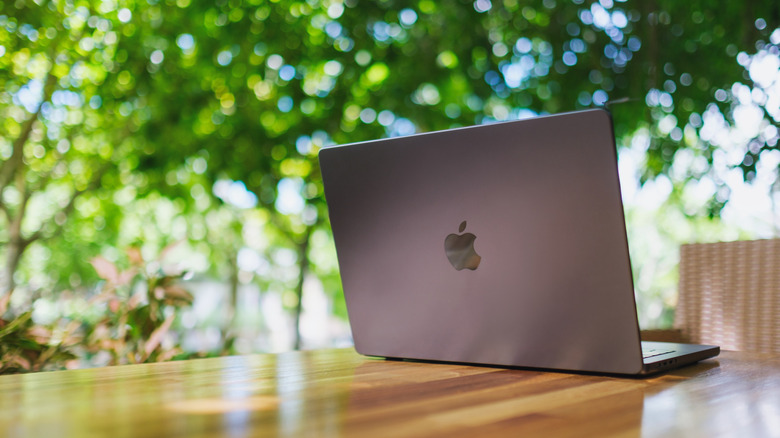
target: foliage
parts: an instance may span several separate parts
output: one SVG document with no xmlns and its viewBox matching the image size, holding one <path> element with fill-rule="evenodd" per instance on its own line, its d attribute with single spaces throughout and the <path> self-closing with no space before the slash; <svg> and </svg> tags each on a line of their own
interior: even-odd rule
<svg viewBox="0 0 780 438">
<path fill-rule="evenodd" d="M 0 374 L 48 370 L 60 368 L 77 357 L 69 349 L 78 342 L 79 338 L 71 335 L 75 328 L 72 324 L 57 332 L 56 327 L 49 328 L 34 325 L 31 320 L 31 312 L 27 311 L 11 321 L 0 320 Z"/>
<path fill-rule="evenodd" d="M 146 262 L 137 247 L 126 250 L 129 266 L 122 270 L 115 264 L 100 256 L 93 258 L 91 264 L 105 282 L 100 293 L 89 299 L 91 309 L 101 309 L 98 318 L 81 315 L 72 315 L 68 318 L 61 318 L 48 325 L 36 324 L 32 321 L 32 312 L 28 311 L 11 321 L 0 320 L 0 373 L 36 371 L 82 365 L 109 365 L 170 360 L 183 353 L 170 331 L 178 310 L 192 304 L 193 296 L 178 282 L 184 275 L 174 266 L 160 264 L 168 251 L 163 251 L 157 260 Z M 5 313 L 5 301 L 1 310 Z"/>
<path fill-rule="evenodd" d="M 75 210 L 94 220 L 90 238 L 106 238 L 115 232 L 114 223 L 103 215 L 94 215 L 94 206 L 81 204 L 82 194 L 116 188 L 116 168 L 132 145 L 132 121 L 114 100 L 105 100 L 105 91 L 102 87 L 111 76 L 112 51 L 111 38 L 104 25 L 89 19 L 91 9 L 85 6 L 76 7 L 66 2 L 47 2 L 43 4 L 3 4 L 0 19 L 3 30 L 0 38 L 4 54 L 0 59 L 0 79 L 4 91 L 0 97 L 3 122 L 0 132 L 2 155 L 0 166 L 0 208 L 8 225 L 0 233 L 6 255 L 2 291 L 10 293 L 14 288 L 14 273 L 23 252 L 33 243 L 60 236 L 68 219 Z M 106 214 L 113 208 L 105 206 Z"/>
<path fill-rule="evenodd" d="M 176 290 L 166 273 L 146 272 L 134 254 L 127 270 L 115 267 L 124 246 L 149 254 L 182 239 L 191 252 L 190 269 L 229 281 L 234 310 L 239 284 L 253 282 L 264 291 L 281 295 L 287 309 L 300 316 L 305 278 L 314 273 L 335 304 L 334 313 L 345 317 L 316 152 L 328 145 L 598 106 L 609 107 L 622 151 L 644 138 L 639 182 L 669 179 L 673 206 L 687 217 L 716 217 L 729 197 L 722 170 L 736 166 L 749 181 L 777 147 L 779 114 L 769 96 L 777 84 L 753 73 L 752 67 L 778 54 L 780 20 L 775 0 L 712 6 L 706 1 L 518 0 L 367 1 L 363 0 L 262 0 L 199 2 L 175 0 L 89 2 L 85 0 L 22 0 L 0 4 L 0 255 L 0 298 L 18 290 L 27 297 L 87 294 L 100 279 L 105 281 L 100 303 L 116 308 L 99 323 L 87 323 L 85 342 L 111 349 L 113 362 L 150 360 L 176 354 L 148 341 L 164 332 L 171 311 L 187 301 L 166 302 Z M 714 122 L 735 126 L 745 107 L 758 112 L 756 129 L 732 145 L 711 129 Z M 685 193 L 702 186 L 703 179 L 712 183 L 704 202 L 687 203 Z M 147 301 L 130 299 L 134 282 L 146 283 Z"/>
<path fill-rule="evenodd" d="M 107 364 L 138 363 L 169 360 L 183 351 L 175 345 L 167 345 L 163 342 L 176 316 L 176 310 L 181 307 L 191 305 L 193 296 L 176 281 L 184 275 L 174 268 L 162 266 L 159 260 L 146 264 L 138 248 L 130 248 L 127 252 L 130 264 L 127 269 L 121 270 L 113 263 L 102 257 L 93 258 L 91 263 L 105 283 L 102 292 L 91 300 L 93 305 L 107 303 L 107 314 L 94 324 L 85 323 L 85 347 L 89 356 L 102 352 L 109 352 L 111 357 Z M 141 280 L 144 286 L 140 292 L 133 290 L 137 279 Z M 159 257 L 164 258 L 166 250 Z"/>
</svg>

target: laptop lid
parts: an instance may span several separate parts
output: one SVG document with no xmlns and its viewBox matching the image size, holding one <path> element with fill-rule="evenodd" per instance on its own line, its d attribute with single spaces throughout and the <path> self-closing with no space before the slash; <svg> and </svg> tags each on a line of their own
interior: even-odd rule
<svg viewBox="0 0 780 438">
<path fill-rule="evenodd" d="M 356 350 L 364 355 L 626 374 L 642 373 L 643 365 L 611 118 L 604 110 L 592 110 L 323 148 L 319 157 L 349 318 Z"/>
</svg>

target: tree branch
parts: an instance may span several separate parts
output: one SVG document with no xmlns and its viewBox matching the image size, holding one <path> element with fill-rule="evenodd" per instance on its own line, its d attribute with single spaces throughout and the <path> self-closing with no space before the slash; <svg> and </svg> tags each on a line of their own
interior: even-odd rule
<svg viewBox="0 0 780 438">
<path fill-rule="evenodd" d="M 75 206 L 75 202 L 81 195 L 98 187 L 103 176 L 108 170 L 111 164 L 105 163 L 93 178 L 87 188 L 80 190 L 75 190 L 68 202 L 60 211 L 54 214 L 34 233 L 30 236 L 22 240 L 23 248 L 25 248 L 35 241 L 43 239 L 50 239 L 59 235 L 64 231 L 63 226 L 55 227 L 55 231 L 47 235 L 44 235 L 45 230 L 52 228 L 59 214 L 63 214 L 67 218 L 72 212 Z"/>
<path fill-rule="evenodd" d="M 53 67 L 47 73 L 42 100 L 35 112 L 31 116 L 22 126 L 22 130 L 20 134 L 14 141 L 12 145 L 12 154 L 8 159 L 0 164 L 0 194 L 4 190 L 13 179 L 19 168 L 23 163 L 23 152 L 24 146 L 32 132 L 33 127 L 41 112 L 44 103 L 50 99 L 56 85 L 56 78 L 52 72 Z"/>
</svg>

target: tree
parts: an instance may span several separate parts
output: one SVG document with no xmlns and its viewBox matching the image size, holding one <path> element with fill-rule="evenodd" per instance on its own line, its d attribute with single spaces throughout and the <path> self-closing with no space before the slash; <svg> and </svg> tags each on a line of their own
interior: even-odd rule
<svg viewBox="0 0 780 438">
<path fill-rule="evenodd" d="M 0 57 L 2 89 L 0 110 L 4 120 L 0 133 L 0 147 L 3 159 L 0 163 L 0 206 L 6 226 L 0 232 L 0 240 L 4 249 L 4 268 L 0 274 L 0 294 L 10 295 L 15 287 L 14 275 L 24 251 L 35 241 L 51 239 L 63 232 L 63 226 L 72 214 L 80 197 L 106 183 L 104 177 L 127 148 L 122 136 L 130 131 L 129 118 L 106 110 L 100 90 L 110 73 L 112 40 L 115 36 L 108 21 L 95 19 L 87 7 L 49 2 L 44 6 L 22 3 L 3 5 L 9 15 L 3 15 L 4 25 L 1 32 L 4 56 Z"/>
<path fill-rule="evenodd" d="M 757 29 L 754 18 L 777 13 L 773 2 L 754 3 L 753 11 L 735 6 L 714 11 L 702 3 L 623 3 L 544 2 L 536 7 L 515 2 L 422 2 L 406 9 L 393 3 L 356 2 L 330 5 L 315 2 L 262 4 L 240 11 L 225 3 L 182 9 L 188 20 L 204 23 L 204 34 L 184 33 L 175 38 L 181 44 L 166 56 L 165 72 L 178 80 L 164 79 L 187 110 L 160 105 L 148 128 L 150 133 L 172 133 L 160 141 L 183 150 L 208 151 L 210 177 L 244 181 L 270 213 L 270 220 L 296 250 L 301 268 L 296 288 L 299 297 L 307 264 L 306 249 L 312 230 L 322 225 L 325 212 L 315 154 L 320 146 L 513 118 L 526 114 L 572 110 L 593 106 L 608 106 L 613 112 L 617 137 L 624 141 L 642 128 L 652 134 L 643 181 L 668 172 L 678 149 L 691 148 L 711 162 L 713 153 L 695 135 L 702 117 L 716 92 L 743 77 L 742 68 L 728 57 L 749 49 L 772 28 Z M 293 184 L 303 202 L 295 212 L 278 209 L 280 190 Z M 725 200 L 715 197 L 706 212 L 716 215 Z M 204 70 L 181 69 L 180 55 Z M 176 18 L 167 14 L 165 29 L 175 29 Z M 692 171 L 680 184 L 702 175 Z M 162 168 L 166 162 L 156 161 L 149 167 Z M 685 129 L 693 130 L 694 136 L 682 136 Z M 737 40 L 728 37 L 738 31 L 742 36 Z M 700 59 L 711 59 L 705 70 Z M 185 135 L 194 131 L 196 141 Z M 676 46 L 683 50 L 661 50 Z"/>
<path fill-rule="evenodd" d="M 278 237 L 274 244 L 294 251 L 299 269 L 296 278 L 279 282 L 299 297 L 293 311 L 298 315 L 307 271 L 335 279 L 333 271 L 320 267 L 311 250 L 311 237 L 329 229 L 316 155 L 319 148 L 329 145 L 598 106 L 611 109 L 618 142 L 625 145 L 637 133 L 650 133 L 643 182 L 670 172 L 679 150 L 702 158 L 706 165 L 688 169 L 675 183 L 679 191 L 711 170 L 715 154 L 703 131 L 706 112 L 716 110 L 733 122 L 732 84 L 742 81 L 749 88 L 774 86 L 745 72 L 745 57 L 756 51 L 777 55 L 778 6 L 769 0 L 713 8 L 703 1 L 595 2 L 582 0 L 541 2 L 444 0 L 439 2 L 299 1 L 198 2 L 166 0 L 142 3 L 105 3 L 98 7 L 76 0 L 3 4 L 0 110 L 6 120 L 0 128 L 0 204 L 8 227 L 0 228 L 8 292 L 23 251 L 35 241 L 45 241 L 59 288 L 79 262 L 59 249 L 95 254 L 123 232 L 123 218 L 134 201 L 163 199 L 176 205 L 176 214 L 188 218 L 187 234 L 192 244 L 218 242 L 194 232 L 206 215 L 223 207 L 226 201 L 212 192 L 219 181 L 237 182 L 253 193 L 267 232 Z M 747 177 L 763 150 L 776 148 L 777 130 L 763 129 L 741 163 Z M 226 237 L 210 255 L 214 262 L 235 266 L 235 255 L 245 243 Z M 702 213 L 716 215 L 728 196 L 716 193 Z M 765 125 L 777 126 L 777 116 L 768 101 L 762 106 Z M 119 191 L 125 203 L 114 202 Z"/>
</svg>

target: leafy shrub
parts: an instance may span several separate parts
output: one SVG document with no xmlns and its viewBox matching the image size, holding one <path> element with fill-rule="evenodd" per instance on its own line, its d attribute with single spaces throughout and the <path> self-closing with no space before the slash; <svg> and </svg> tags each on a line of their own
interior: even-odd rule
<svg viewBox="0 0 780 438">
<path fill-rule="evenodd" d="M 138 248 L 130 248 L 126 251 L 129 267 L 121 270 L 116 264 L 101 256 L 93 258 L 90 262 L 103 282 L 99 293 L 87 301 L 92 309 L 100 309 L 98 319 L 75 315 L 61 318 L 48 325 L 35 324 L 29 311 L 9 320 L 0 319 L 0 374 L 72 368 L 84 365 L 110 365 L 165 361 L 183 354 L 170 330 L 179 309 L 191 305 L 194 297 L 180 284 L 185 273 L 175 267 L 162 264 L 162 260 L 172 246 L 162 251 L 159 257 L 149 262 L 145 261 Z M 0 302 L 0 315 L 6 313 L 8 298 Z"/>
</svg>

